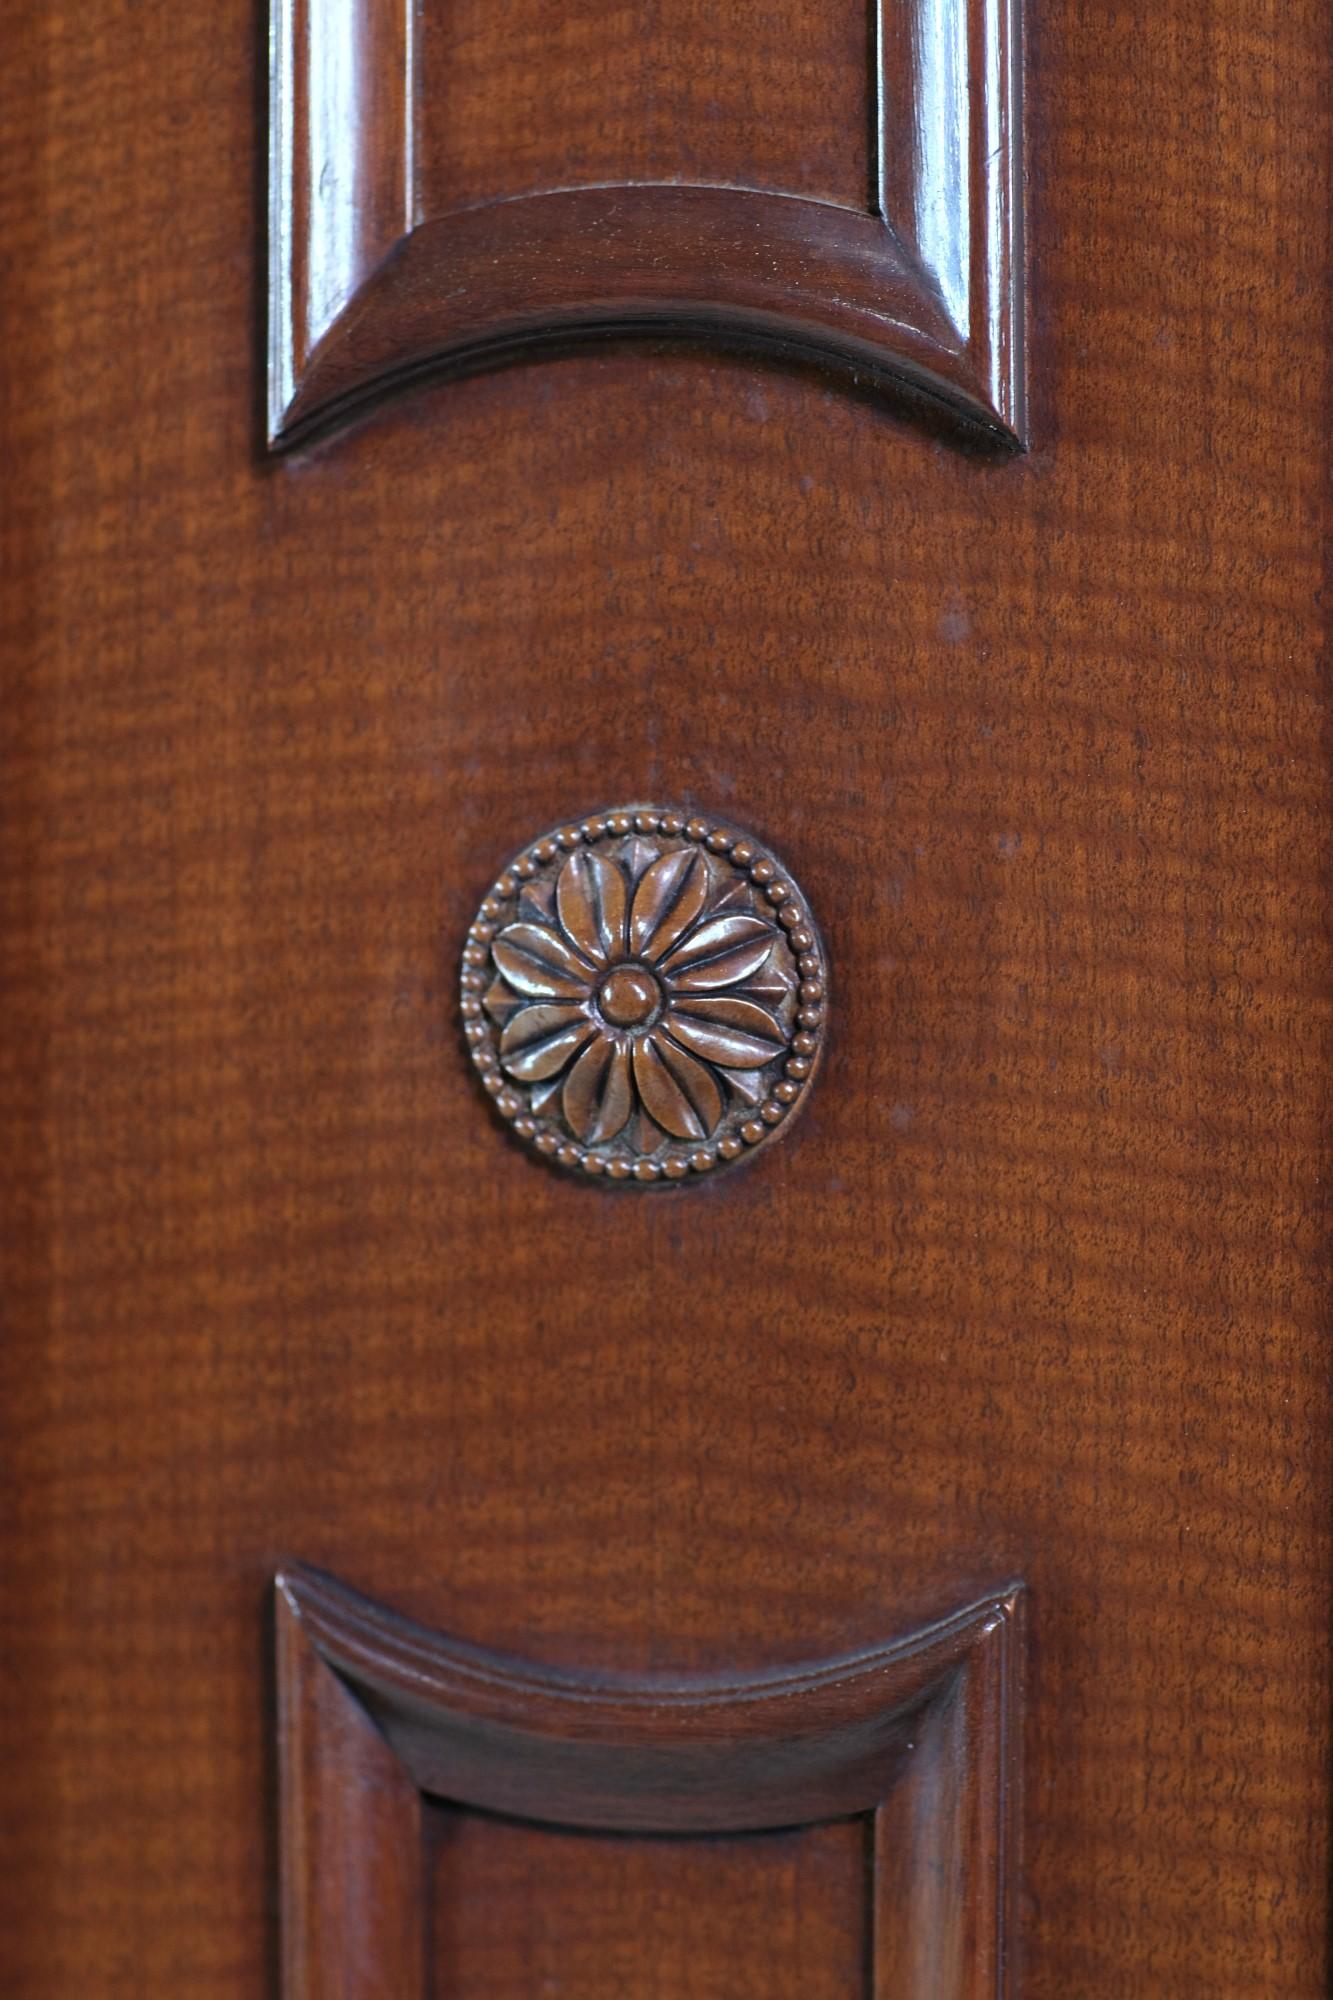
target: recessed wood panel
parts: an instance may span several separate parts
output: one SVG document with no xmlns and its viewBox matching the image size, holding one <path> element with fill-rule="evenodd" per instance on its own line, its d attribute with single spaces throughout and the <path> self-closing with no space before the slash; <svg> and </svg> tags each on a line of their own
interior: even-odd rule
<svg viewBox="0 0 1333 2000">
<path fill-rule="evenodd" d="M 550 340 L 647 331 L 736 341 L 849 366 L 942 406 L 965 431 L 1011 446 L 1025 437 L 1020 0 L 807 0 L 780 10 L 679 0 L 650 12 L 525 0 L 497 9 L 475 0 L 409 6 L 406 0 L 274 0 L 270 106 L 269 426 L 272 443 L 288 443 L 386 385 L 445 364 L 472 365 Z"/>
<path fill-rule="evenodd" d="M 462 206 L 557 187 L 653 182 L 743 186 L 792 193 L 865 211 L 872 200 L 872 24 L 864 0 L 791 0 L 778 8 L 760 0 L 664 0 L 652 7 L 579 0 L 423 0 L 416 17 L 416 201 L 423 216 Z"/>
<path fill-rule="evenodd" d="M 872 1913 L 868 1891 L 873 1821 L 867 1816 L 781 1831 L 695 1838 L 574 1832 L 431 1803 L 425 1821 L 429 1914 L 428 1960 L 439 1994 L 451 2000 L 531 2000 L 540 1995 L 571 1995 L 580 2000 L 626 2000 L 627 1995 L 689 1996 L 690 2000 L 852 2000 L 864 1992 Z"/>
<path fill-rule="evenodd" d="M 277 1663 L 285 2000 L 417 2000 L 428 1973 L 451 1995 L 526 1996 L 566 1982 L 584 1999 L 660 1990 L 669 1963 L 679 1992 L 809 1999 L 864 1989 L 869 2000 L 999 2000 L 1011 1991 L 1018 1864 L 1021 1589 L 1013 1585 L 872 1651 L 742 1680 L 597 1678 L 492 1655 L 413 1625 L 315 1572 L 295 1568 L 277 1580 Z"/>
</svg>

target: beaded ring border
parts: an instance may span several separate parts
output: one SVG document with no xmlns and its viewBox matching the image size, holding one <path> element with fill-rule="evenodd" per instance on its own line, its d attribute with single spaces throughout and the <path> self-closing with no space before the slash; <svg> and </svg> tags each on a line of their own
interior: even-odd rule
<svg viewBox="0 0 1333 2000">
<path fill-rule="evenodd" d="M 808 1094 L 820 1062 L 826 1038 L 828 981 L 827 959 L 818 928 L 795 883 L 770 850 L 726 822 L 677 809 L 636 805 L 607 810 L 560 826 L 521 849 L 495 879 L 467 933 L 460 978 L 463 1031 L 471 1059 L 498 1114 L 526 1146 L 553 1165 L 613 1184 L 680 1185 L 747 1156 L 786 1129 Z M 526 885 L 563 854 L 636 835 L 665 835 L 726 859 L 768 900 L 799 974 L 798 1005 L 780 1079 L 739 1128 L 704 1142 L 674 1143 L 658 1157 L 610 1157 L 562 1133 L 556 1120 L 533 1113 L 523 1090 L 514 1087 L 501 1068 L 498 1026 L 488 1018 L 482 997 L 496 970 L 491 963 L 491 942 L 509 921 Z"/>
</svg>

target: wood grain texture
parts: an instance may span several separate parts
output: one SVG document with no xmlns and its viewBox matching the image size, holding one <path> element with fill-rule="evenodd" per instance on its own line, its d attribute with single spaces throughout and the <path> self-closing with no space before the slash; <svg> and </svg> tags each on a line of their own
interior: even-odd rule
<svg viewBox="0 0 1333 2000">
<path fill-rule="evenodd" d="M 276 1582 L 285 1992 L 293 2000 L 367 2000 L 389 1991 L 402 2000 L 423 1991 L 422 1940 L 439 1935 L 417 1795 L 568 1831 L 702 1837 L 861 1822 L 874 1827 L 850 1848 L 852 1886 L 862 1901 L 852 1932 L 869 2000 L 1003 2000 L 1014 1991 L 1022 1667 L 1022 1588 L 1013 1584 L 873 1651 L 749 1677 L 610 1677 L 557 1671 L 467 1646 L 409 1623 L 322 1575 L 293 1567 Z M 519 1867 L 487 1891 L 490 1899 L 569 1901 L 582 1918 L 600 1913 L 596 1877 L 565 1889 L 568 1845 L 559 1846 L 548 1883 Z M 751 1892 L 755 1870 L 784 1858 L 761 1845 L 712 1895 L 714 1929 L 726 1931 L 726 1890 Z M 647 1856 L 638 1860 L 639 1894 L 659 1902 L 669 1885 Z M 743 1899 L 732 1909 L 733 1936 L 741 1936 Z M 450 1991 L 454 1968 L 435 1966 Z"/>
<path fill-rule="evenodd" d="M 870 83 L 874 52 L 872 9 L 856 0 L 823 6 L 799 0 L 777 12 L 759 0 L 734 0 L 724 11 L 689 0 L 663 0 L 655 8 L 609 8 L 595 0 L 511 0 L 500 22 L 486 0 L 428 0 L 418 7 L 414 88 L 418 108 L 415 171 L 418 210 L 427 215 L 556 187 L 659 183 L 738 184 L 866 210 L 874 179 Z"/>
<path fill-rule="evenodd" d="M 1026 416 L 1020 0 L 799 0 L 776 18 L 749 4 L 719 11 L 704 0 L 674 0 L 645 14 L 545 0 L 516 0 L 501 10 L 389 0 L 274 0 L 269 111 L 269 433 L 274 444 L 301 438 L 387 387 L 440 366 L 472 366 L 555 340 L 665 331 L 819 356 L 910 387 L 964 427 L 1010 447 L 1024 439 Z"/>
<path fill-rule="evenodd" d="M 423 1911 L 422 1804 L 420 1792 L 352 1692 L 308 1643 L 289 1598 L 279 1594 L 276 1621 L 276 1686 L 281 1809 L 282 1993 L 286 2000 L 361 2000 L 392 1994 L 406 2000 L 425 1993 L 426 1963 Z"/>
<path fill-rule="evenodd" d="M 717 2000 L 844 2000 L 865 1990 L 867 1822 L 859 1818 L 773 1833 L 689 1838 L 597 1836 L 435 1806 L 428 1814 L 428 1865 L 431 1871 L 431 1963 L 439 1989 L 453 2000 L 531 2000 L 532 1994 L 570 1992 L 585 2000 L 622 2000 L 625 1993 L 706 1994 Z"/>
<path fill-rule="evenodd" d="M 0 1989 L 34 2000 L 248 2000 L 271 1991 L 275 1952 L 265 1614 L 273 1571 L 299 1554 L 435 1630 L 579 1672 L 749 1674 L 872 1644 L 1020 1573 L 1033 1598 L 1022 1927 L 1024 2000 L 1315 2000 L 1327 1990 L 1330 1416 L 1327 1370 L 1328 780 L 1321 551 L 1328 437 L 1327 18 L 1313 0 L 1044 5 L 1028 68 L 1036 258 L 1033 453 L 971 457 L 818 372 L 640 341 L 420 389 L 306 453 L 264 455 L 260 25 L 251 6 L 11 5 L 0 89 L 3 425 L 3 1210 Z M 634 1202 L 543 1173 L 484 1119 L 451 1019 L 454 964 L 490 862 L 586 800 L 640 796 L 739 804 L 808 890 L 839 972 L 836 1034 L 801 1126 L 743 1175 Z"/>
</svg>

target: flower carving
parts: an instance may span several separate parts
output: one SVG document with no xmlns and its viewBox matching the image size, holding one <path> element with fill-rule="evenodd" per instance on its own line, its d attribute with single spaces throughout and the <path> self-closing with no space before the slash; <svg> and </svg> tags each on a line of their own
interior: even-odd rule
<svg viewBox="0 0 1333 2000">
<path fill-rule="evenodd" d="M 617 1138 L 638 1106 L 667 1135 L 682 1140 L 710 1138 L 723 1117 L 724 1099 L 719 1071 L 758 1071 L 783 1053 L 788 1039 L 780 1019 L 749 990 L 781 937 L 777 927 L 752 913 L 720 907 L 703 852 L 691 847 L 663 854 L 649 864 L 633 885 L 618 862 L 587 848 L 568 857 L 557 876 L 554 923 L 520 922 L 503 928 L 491 946 L 502 979 L 527 1002 L 507 1021 L 500 1038 L 500 1064 L 510 1076 L 528 1084 L 562 1076 L 561 1109 L 570 1133 L 588 1145 Z"/>
<path fill-rule="evenodd" d="M 813 1069 L 823 992 L 822 961 L 793 889 L 752 843 L 683 816 L 636 809 L 560 830 L 517 859 L 485 902 L 464 957 L 464 1017 L 473 1055 L 499 1107 L 520 1134 L 565 1164 L 643 1179 L 675 1177 L 737 1156 L 783 1118 Z"/>
</svg>

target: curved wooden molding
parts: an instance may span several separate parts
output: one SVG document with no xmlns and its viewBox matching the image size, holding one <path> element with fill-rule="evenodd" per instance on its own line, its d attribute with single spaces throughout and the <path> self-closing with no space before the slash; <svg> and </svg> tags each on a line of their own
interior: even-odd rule
<svg viewBox="0 0 1333 2000">
<path fill-rule="evenodd" d="M 288 2000 L 368 2000 L 388 1992 L 407 2000 L 426 1991 L 422 1799 L 430 1797 L 559 1826 L 630 1833 L 731 1834 L 865 1814 L 869 1833 L 873 2000 L 999 2000 L 1010 1991 L 1018 1813 L 1022 1586 L 1011 1585 L 874 1651 L 744 1680 L 637 1681 L 579 1676 L 486 1653 L 412 1625 L 327 1578 L 299 1567 L 276 1579 L 285 1992 Z"/>
<path fill-rule="evenodd" d="M 481 360 L 556 337 L 650 331 L 737 338 L 863 368 L 939 401 L 965 425 L 1017 445 L 1025 436 L 1019 0 L 875 0 L 866 87 L 875 154 L 865 210 L 790 193 L 673 182 L 563 188 L 441 209 L 426 198 L 414 172 L 421 121 L 440 114 L 414 87 L 415 0 L 272 0 L 270 165 L 270 442 L 285 445 L 369 395 L 432 366 Z"/>
</svg>

